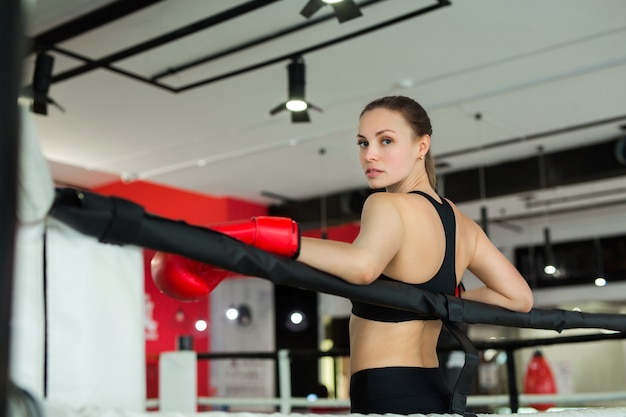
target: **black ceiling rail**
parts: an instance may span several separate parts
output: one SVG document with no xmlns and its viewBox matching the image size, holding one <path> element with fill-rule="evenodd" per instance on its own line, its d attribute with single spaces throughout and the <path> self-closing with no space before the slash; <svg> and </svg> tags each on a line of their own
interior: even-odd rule
<svg viewBox="0 0 626 417">
<path fill-rule="evenodd" d="M 284 61 L 296 56 L 307 54 L 371 32 L 384 28 L 438 9 L 452 4 L 449 0 L 437 0 L 437 4 L 421 8 L 412 12 L 360 30 L 356 31 L 352 33 L 311 46 L 275 57 L 270 59 L 219 75 L 206 79 L 191 83 L 177 88 L 177 92 L 180 92 L 206 85 L 218 81 L 248 72 Z"/>
<path fill-rule="evenodd" d="M 276 39 L 332 19 L 337 19 L 333 13 L 319 18 L 309 20 L 305 23 L 296 25 L 233 47 L 218 52 L 208 56 L 202 57 L 184 64 L 169 68 L 152 76 L 152 80 L 156 80 L 171 75 L 173 75 L 188 69 L 223 57 Z M 362 9 L 368 6 L 384 0 L 368 0 L 358 6 Z"/>
<path fill-rule="evenodd" d="M 59 82 L 104 66 L 165 44 L 215 25 L 219 24 L 273 3 L 280 0 L 253 0 L 242 5 L 234 7 L 201 20 L 148 40 L 126 49 L 119 51 L 96 60 L 93 60 L 80 67 L 63 72 L 52 77 L 52 83 Z"/>
<path fill-rule="evenodd" d="M 192 83 L 176 88 L 157 82 L 154 78 L 164 76 L 170 73 L 169 71 L 149 78 L 113 67 L 111 64 L 117 61 L 140 53 L 219 23 L 236 17 L 247 12 L 279 0 L 256 0 L 213 16 L 195 23 L 144 42 L 135 46 L 115 53 L 100 59 L 94 60 L 57 47 L 50 48 L 57 52 L 85 62 L 85 66 L 77 67 L 53 76 L 51 83 L 59 82 L 95 69 L 102 67 L 132 78 L 175 93 L 182 92 L 248 72 L 286 60 L 294 56 L 312 52 L 383 28 L 435 10 L 452 4 L 449 0 L 436 0 L 436 4 L 418 9 L 412 12 L 334 39 L 330 40 L 245 67 Z M 217 55 L 223 56 L 251 46 L 246 43 L 230 50 L 221 51 Z M 312 24 L 322 23 L 327 18 L 318 18 Z M 283 35 L 299 29 L 299 27 L 287 29 Z M 361 6 L 369 5 L 382 0 L 371 0 Z M 219 56 L 203 58 L 207 60 L 215 59 Z M 309 23 L 301 25 L 302 28 L 309 27 Z"/>
<path fill-rule="evenodd" d="M 176 94 L 176 89 L 172 87 L 134 73 L 107 64 L 102 66 L 111 71 L 116 73 L 133 79 L 137 81 L 143 82 L 163 89 Z M 49 49 L 61 54 L 86 63 L 92 63 L 97 65 L 95 61 L 90 58 L 74 52 L 66 50 L 66 49 L 55 46 Z"/>
<path fill-rule="evenodd" d="M 72 38 L 106 24 L 162 1 L 164 0 L 135 0 L 131 1 L 123 0 L 119 0 L 101 7 L 69 22 L 44 32 L 36 36 L 31 39 L 31 52 L 48 49 L 52 46 Z"/>
<path fill-rule="evenodd" d="M 333 14 L 323 17 L 311 20 L 304 24 L 298 25 L 275 33 L 216 53 L 176 67 L 169 68 L 148 78 L 144 76 L 114 67 L 109 63 L 105 64 L 101 64 L 96 60 L 58 46 L 50 46 L 48 49 L 69 57 L 97 67 L 102 67 L 117 73 L 171 92 L 177 92 L 177 89 L 166 84 L 158 82 L 158 79 L 175 74 L 190 68 L 246 49 L 275 39 L 282 36 L 301 30 L 313 25 L 335 18 Z M 365 7 L 384 0 L 369 0 L 360 5 L 361 9 Z"/>
<path fill-rule="evenodd" d="M 613 197 L 617 194 L 626 194 L 626 187 L 617 187 L 612 189 L 597 191 L 593 191 L 572 195 L 557 197 L 553 197 L 540 200 L 536 200 L 528 199 L 525 204 L 526 208 L 532 209 L 533 208 L 547 207 L 549 208 L 556 204 L 563 204 L 585 200 L 610 196 Z M 626 202 L 625 198 L 622 202 Z"/>
<path fill-rule="evenodd" d="M 547 131 L 540 132 L 533 134 L 506 139 L 479 146 L 471 147 L 440 154 L 434 156 L 435 161 L 439 161 L 446 158 L 478 152 L 503 146 L 507 146 L 517 143 L 523 143 L 529 141 L 572 132 L 591 128 L 626 120 L 626 115 L 622 115 L 615 117 L 591 121 L 580 124 L 568 126 Z"/>
</svg>

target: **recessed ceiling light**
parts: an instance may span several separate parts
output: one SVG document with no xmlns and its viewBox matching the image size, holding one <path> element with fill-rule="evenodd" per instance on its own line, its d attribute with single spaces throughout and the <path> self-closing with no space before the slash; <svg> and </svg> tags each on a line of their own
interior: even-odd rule
<svg viewBox="0 0 626 417">
<path fill-rule="evenodd" d="M 406 78 L 408 79 L 403 79 L 396 82 L 395 84 L 396 88 L 401 88 L 405 89 L 410 88 L 414 86 L 414 80 L 410 79 Z"/>
</svg>

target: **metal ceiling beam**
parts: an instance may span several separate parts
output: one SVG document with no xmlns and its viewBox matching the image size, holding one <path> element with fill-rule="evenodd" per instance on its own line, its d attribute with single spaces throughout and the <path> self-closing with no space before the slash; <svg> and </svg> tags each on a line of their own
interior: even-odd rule
<svg viewBox="0 0 626 417">
<path fill-rule="evenodd" d="M 277 38 L 321 22 L 333 17 L 323 18 L 281 31 L 234 47 L 166 71 L 156 74 L 150 78 L 115 68 L 111 65 L 115 62 L 146 51 L 207 28 L 269 4 L 279 0 L 255 0 L 184 27 L 99 59 L 94 60 L 58 47 L 51 47 L 50 49 L 64 55 L 84 61 L 85 65 L 69 70 L 53 76 L 51 83 L 63 81 L 101 67 L 129 77 L 175 93 L 182 92 L 265 67 L 291 58 L 296 55 L 301 55 L 325 48 L 345 41 L 421 15 L 452 4 L 449 0 L 438 0 L 433 4 L 413 11 L 406 14 L 343 36 L 241 68 L 176 88 L 157 81 L 163 77 L 210 61 Z M 364 7 L 382 0 L 371 0 L 363 3 L 360 7 Z"/>
<path fill-rule="evenodd" d="M 141 82 L 175 93 L 179 92 L 179 89 L 159 81 L 159 79 L 191 68 L 244 50 L 249 48 L 301 30 L 328 20 L 336 18 L 333 14 L 323 17 L 311 20 L 306 23 L 291 27 L 277 32 L 215 53 L 175 67 L 171 67 L 150 77 L 147 77 L 121 69 L 111 65 L 113 62 L 103 64 L 98 60 L 77 53 L 58 46 L 52 46 L 47 49 L 49 49 L 66 56 L 83 62 L 96 68 L 102 67 L 108 70 L 135 80 Z M 359 5 L 362 8 L 384 0 L 370 0 Z M 59 81 L 59 79 L 53 78 L 52 82 Z M 118 55 L 124 51 L 118 51 Z M 233 15 L 231 18 L 238 17 Z M 178 38 L 170 40 L 173 41 Z"/>
<path fill-rule="evenodd" d="M 533 140 L 545 138 L 573 132 L 620 122 L 626 120 L 626 114 L 618 116 L 604 119 L 594 120 L 580 124 L 572 125 L 552 130 L 539 132 L 532 134 L 505 139 L 479 146 L 466 148 L 439 154 L 433 158 L 439 163 L 442 159 L 458 156 L 465 156 L 470 153 L 479 152 L 499 147 L 512 145 L 518 143 L 524 143 Z"/>
<path fill-rule="evenodd" d="M 369 33 L 401 22 L 438 9 L 445 6 L 451 5 L 451 2 L 447 0 L 438 0 L 436 4 L 418 9 L 409 13 L 386 21 L 340 37 L 333 39 L 308 47 L 297 50 L 245 67 L 202 80 L 177 88 L 177 92 L 180 92 L 206 85 L 218 81 L 258 69 L 290 59 L 295 56 L 304 55 Z"/>
<path fill-rule="evenodd" d="M 253 0 L 242 5 L 235 7 L 201 20 L 140 43 L 129 48 L 111 54 L 99 59 L 88 62 L 83 66 L 66 71 L 54 76 L 52 79 L 53 84 L 85 73 L 101 67 L 107 67 L 114 62 L 119 61 L 165 44 L 240 16 L 280 0 Z"/>
<path fill-rule="evenodd" d="M 128 71 L 109 65 L 103 66 L 110 71 L 135 80 L 141 82 L 146 83 L 155 87 L 161 88 L 170 92 L 177 93 L 176 89 L 167 85 Z M 97 61 L 83 55 L 58 47 L 54 47 L 50 49 L 68 57 L 85 62 L 86 63 L 94 65 L 95 68 L 100 66 Z"/>
<path fill-rule="evenodd" d="M 57 44 L 109 23 L 160 2 L 164 0 L 135 0 L 131 1 L 123 0 L 119 0 L 108 4 L 60 26 L 54 28 L 40 34 L 31 39 L 31 52 L 42 50 L 46 50 Z"/>
<path fill-rule="evenodd" d="M 296 25 L 286 29 L 282 30 L 276 32 L 224 50 L 205 57 L 200 58 L 174 67 L 171 67 L 166 70 L 153 75 L 152 79 L 156 80 L 163 77 L 176 74 L 194 67 L 223 57 L 229 55 L 240 52 L 249 48 L 274 40 L 310 27 L 311 26 L 336 18 L 335 14 L 331 14 L 326 16 L 310 20 L 303 24 Z M 362 3 L 358 7 L 363 8 L 384 0 L 370 0 Z"/>
</svg>

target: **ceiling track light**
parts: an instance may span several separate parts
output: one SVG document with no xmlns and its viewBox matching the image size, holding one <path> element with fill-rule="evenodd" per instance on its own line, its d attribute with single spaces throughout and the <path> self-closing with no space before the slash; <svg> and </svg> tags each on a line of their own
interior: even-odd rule
<svg viewBox="0 0 626 417">
<path fill-rule="evenodd" d="M 40 51 L 36 56 L 35 67 L 32 86 L 33 90 L 33 102 L 30 109 L 35 113 L 44 115 L 48 114 L 47 110 L 49 86 L 51 81 L 54 60 L 53 56 Z"/>
<path fill-rule="evenodd" d="M 48 113 L 48 104 L 53 105 L 63 112 L 65 111 L 63 107 L 49 96 L 49 90 L 52 79 L 54 60 L 53 56 L 44 52 L 38 52 L 36 56 L 35 67 L 31 84 L 21 88 L 19 98 L 26 102 L 30 102 L 30 110 L 34 113 L 46 116 Z"/>
<path fill-rule="evenodd" d="M 322 109 L 305 100 L 305 64 L 302 56 L 296 56 L 287 67 L 288 73 L 288 100 L 280 104 L 271 110 L 269 114 L 274 115 L 285 109 L 291 112 L 292 123 L 309 122 L 310 120 L 307 110 L 310 108 L 322 112 Z"/>
<path fill-rule="evenodd" d="M 353 0 L 309 0 L 300 12 L 301 15 L 308 19 L 326 5 L 331 6 L 336 16 L 340 23 L 362 16 L 360 9 Z"/>
<path fill-rule="evenodd" d="M 544 233 L 544 241 L 546 256 L 544 270 L 545 273 L 549 275 L 554 275 L 557 271 L 555 264 L 554 255 L 553 251 L 551 238 L 550 233 L 550 229 L 546 226 L 543 231 Z"/>
</svg>

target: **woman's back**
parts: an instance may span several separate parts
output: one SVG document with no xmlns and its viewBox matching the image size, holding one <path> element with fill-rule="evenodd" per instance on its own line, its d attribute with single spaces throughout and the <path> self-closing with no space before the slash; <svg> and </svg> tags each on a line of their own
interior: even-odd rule
<svg viewBox="0 0 626 417">
<path fill-rule="evenodd" d="M 357 372 L 362 369 L 391 366 L 438 367 L 436 350 L 436 346 L 441 328 L 440 320 L 414 320 L 398 322 L 375 321 L 353 316 L 350 323 L 351 347 L 351 373 Z M 386 193 L 384 197 L 392 200 L 403 222 L 404 230 L 399 251 L 382 273 L 387 277 L 411 284 L 424 284 L 433 278 L 442 266 L 446 248 L 446 236 L 444 232 L 443 222 L 434 204 L 442 204 L 441 198 L 432 192 L 428 193 L 436 202 L 432 202 L 424 196 L 417 194 Z M 461 221 L 456 221 L 455 246 L 452 258 L 446 261 L 454 263 L 455 276 L 442 276 L 437 279 L 450 280 L 449 287 L 456 287 L 468 263 L 468 256 L 475 241 L 475 232 L 464 216 L 453 207 L 455 219 L 461 217 Z"/>
<path fill-rule="evenodd" d="M 398 322 L 389 322 L 370 320 L 353 315 L 350 324 L 351 346 L 351 372 L 374 367 L 397 366 L 438 367 L 436 348 L 442 324 L 439 320 L 414 320 Z M 441 198 L 430 190 L 429 195 L 434 199 L 435 203 L 420 194 L 406 193 L 385 193 L 377 198 L 389 199 L 396 208 L 404 226 L 398 251 L 382 273 L 387 277 L 410 284 L 425 284 L 433 278 L 442 266 L 446 249 L 446 237 L 441 217 L 434 205 L 442 202 Z M 474 270 L 493 287 L 497 287 L 499 280 L 504 286 L 511 282 L 510 277 L 523 284 L 523 279 L 504 257 L 491 243 L 476 223 L 457 209 L 455 205 L 448 201 L 454 213 L 455 223 L 454 256 L 446 262 L 454 262 L 454 276 L 441 276 L 436 279 L 451 280 L 451 285 L 456 287 L 467 269 Z"/>
</svg>

